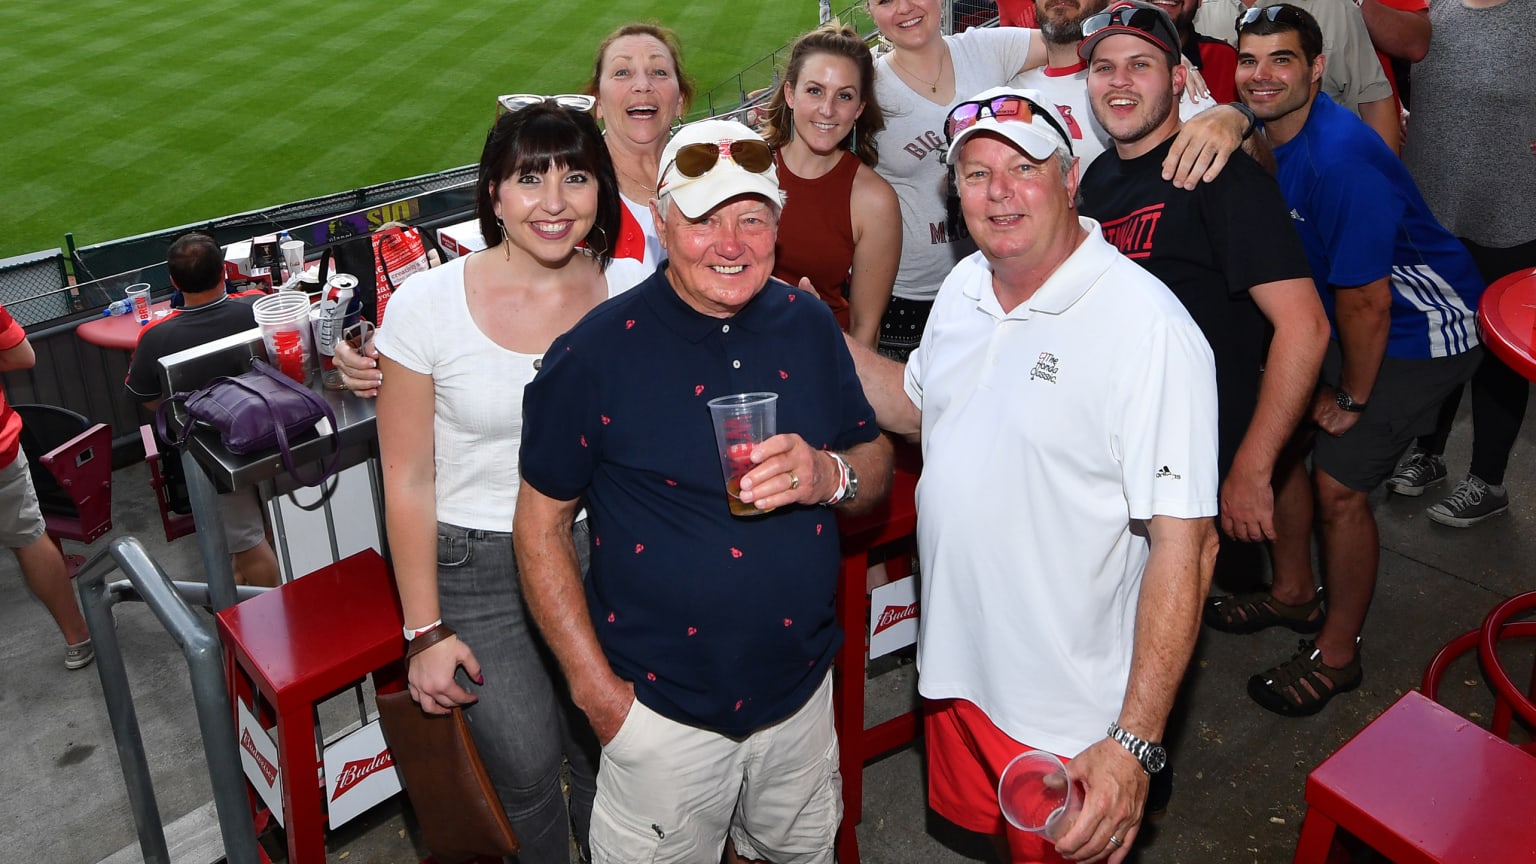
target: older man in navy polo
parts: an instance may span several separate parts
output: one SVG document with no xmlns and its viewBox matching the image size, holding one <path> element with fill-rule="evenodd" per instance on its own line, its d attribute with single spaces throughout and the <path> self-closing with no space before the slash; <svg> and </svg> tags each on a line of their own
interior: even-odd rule
<svg viewBox="0 0 1536 864">
<path fill-rule="evenodd" d="M 604 745 L 591 837 L 594 861 L 718 861 L 728 834 L 742 856 L 785 862 L 829 862 L 842 807 L 828 672 L 839 641 L 833 603 L 839 559 L 835 510 L 865 510 L 886 493 L 892 461 L 835 320 L 816 295 L 770 279 L 781 196 L 770 154 L 758 134 L 736 122 L 706 121 L 681 129 L 664 153 L 653 215 L 670 261 L 646 282 L 599 307 L 551 346 L 541 373 L 525 392 L 521 487 L 513 538 L 529 607 L 569 678 L 573 696 Z M 755 448 L 740 497 L 766 514 L 731 516 L 707 403 L 712 397 L 752 391 L 776 391 L 779 434 Z M 583 586 L 570 534 L 572 520 L 583 503 L 590 513 L 593 541 L 590 578 Z"/>
</svg>

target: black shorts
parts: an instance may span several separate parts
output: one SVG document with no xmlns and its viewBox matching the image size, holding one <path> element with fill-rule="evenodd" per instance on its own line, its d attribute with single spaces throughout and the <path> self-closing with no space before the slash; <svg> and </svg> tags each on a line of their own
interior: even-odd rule
<svg viewBox="0 0 1536 864">
<path fill-rule="evenodd" d="M 1469 380 L 1482 357 L 1483 349 L 1479 347 L 1455 356 L 1429 359 L 1408 359 L 1384 357 L 1365 412 L 1344 435 L 1336 437 L 1318 430 L 1313 449 L 1314 466 L 1349 488 L 1369 493 L 1391 476 L 1406 449 L 1418 436 L 1433 432 L 1441 403 L 1459 386 Z M 1320 382 L 1335 389 L 1340 382 L 1342 361 L 1338 341 L 1331 341 L 1322 368 Z"/>
<path fill-rule="evenodd" d="M 878 340 L 879 353 L 889 358 L 904 362 L 920 341 L 933 305 L 932 301 L 912 300 L 893 296 L 887 306 Z"/>
</svg>

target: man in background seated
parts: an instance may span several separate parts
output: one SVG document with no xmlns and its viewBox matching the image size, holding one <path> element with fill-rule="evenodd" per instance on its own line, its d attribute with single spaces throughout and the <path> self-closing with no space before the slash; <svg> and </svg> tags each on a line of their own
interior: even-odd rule
<svg viewBox="0 0 1536 864">
<path fill-rule="evenodd" d="M 253 291 L 231 296 L 226 293 L 223 250 L 211 236 L 194 232 L 178 238 L 170 247 L 167 260 L 171 282 L 185 297 L 185 306 L 151 322 L 141 330 L 125 384 L 130 394 L 152 412 L 165 397 L 159 363 L 163 357 L 256 327 L 252 305 L 261 292 Z M 279 580 L 279 565 L 267 535 L 259 497 L 253 488 L 219 495 L 222 520 L 237 585 L 276 586 Z"/>
<path fill-rule="evenodd" d="M 0 391 L 0 543 L 13 550 L 28 588 L 50 612 L 66 641 L 65 666 L 72 671 L 92 663 L 94 653 L 86 624 L 77 606 L 62 554 L 51 538 L 45 534 L 46 526 L 30 476 L 27 458 L 20 448 L 21 418 L 8 404 Z M 0 372 L 27 369 L 35 365 L 35 355 L 23 329 L 0 304 Z"/>
</svg>

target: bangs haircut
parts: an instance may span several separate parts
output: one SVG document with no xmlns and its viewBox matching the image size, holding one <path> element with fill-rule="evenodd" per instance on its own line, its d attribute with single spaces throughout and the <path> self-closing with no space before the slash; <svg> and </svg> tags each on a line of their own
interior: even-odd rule
<svg viewBox="0 0 1536 864">
<path fill-rule="evenodd" d="M 495 188 L 512 178 L 526 174 L 541 174 L 553 168 L 588 173 L 597 184 L 598 204 L 595 222 L 583 243 L 605 269 L 611 260 L 620 229 L 621 208 L 616 175 L 600 130 L 590 114 L 545 101 L 501 116 L 489 131 L 478 168 L 476 198 L 477 217 L 486 247 L 496 247 L 504 238 L 494 210 Z"/>
</svg>

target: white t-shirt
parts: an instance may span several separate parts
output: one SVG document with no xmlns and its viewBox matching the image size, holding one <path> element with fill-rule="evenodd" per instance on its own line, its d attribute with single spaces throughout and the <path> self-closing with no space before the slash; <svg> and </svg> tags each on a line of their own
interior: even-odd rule
<svg viewBox="0 0 1536 864">
<path fill-rule="evenodd" d="M 1139 590 L 1150 550 L 1146 533 L 1131 520 L 1211 517 L 1217 513 L 1217 403 L 1214 360 L 1205 338 L 1178 300 L 1161 282 L 1105 242 L 1096 221 L 1079 219 L 1089 236 L 1031 298 L 1005 315 L 992 288 L 990 267 L 979 252 L 960 263 L 940 290 L 921 344 L 906 364 L 905 390 L 922 412 L 923 475 L 917 491 L 918 547 L 923 571 L 918 662 L 920 691 L 926 698 L 971 700 L 1015 740 L 1071 757 L 1098 739 L 1120 712 L 1130 670 Z"/>
<path fill-rule="evenodd" d="M 435 396 L 433 439 L 437 520 L 467 528 L 510 532 L 520 483 L 518 464 L 521 430 L 522 389 L 533 379 L 540 356 L 511 351 L 495 343 L 478 328 L 470 314 L 464 281 L 465 256 L 408 278 L 391 298 L 387 325 L 379 330 L 374 342 L 379 352 L 415 372 L 433 377 Z M 615 259 L 606 271 L 610 298 L 646 279 L 653 271 L 633 260 Z"/>
<path fill-rule="evenodd" d="M 876 61 L 876 92 L 887 122 L 878 139 L 879 161 L 875 171 L 892 185 L 900 202 L 903 230 L 901 260 L 893 290 L 894 296 L 914 300 L 932 301 L 941 283 L 957 261 L 976 250 L 957 214 L 954 225 L 950 225 L 945 201 L 944 124 L 953 105 L 1008 81 L 1027 61 L 1032 31 L 1016 28 L 984 28 L 945 37 L 955 74 L 955 101 L 947 105 L 936 104 L 907 85 L 892 67 L 889 53 Z"/>
<path fill-rule="evenodd" d="M 1034 89 L 1053 102 L 1065 119 L 1068 133 L 1072 138 L 1073 155 L 1078 158 L 1079 178 L 1100 154 L 1114 144 L 1092 111 L 1086 84 L 1088 73 L 1086 61 L 1066 67 L 1043 67 L 1020 73 L 1008 85 L 1012 87 Z M 1216 104 L 1213 97 L 1194 102 L 1185 94 L 1180 97 L 1180 118 L 1185 121 Z"/>
</svg>

